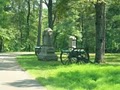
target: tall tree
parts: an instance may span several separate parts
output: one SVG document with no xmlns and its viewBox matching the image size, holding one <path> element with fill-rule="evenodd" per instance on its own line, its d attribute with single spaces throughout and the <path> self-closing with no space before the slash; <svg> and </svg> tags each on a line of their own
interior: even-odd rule
<svg viewBox="0 0 120 90">
<path fill-rule="evenodd" d="M 37 46 L 40 46 L 41 42 L 41 35 L 42 23 L 42 0 L 40 0 L 39 9 L 39 18 L 38 29 L 38 33 L 37 42 Z"/>
<path fill-rule="evenodd" d="M 45 0 L 44 0 L 46 5 L 48 9 L 48 27 L 52 29 L 53 29 L 53 12 L 52 14 L 53 10 L 53 0 L 47 0 L 49 1 Z"/>
<path fill-rule="evenodd" d="M 95 61 L 96 63 L 100 63 L 103 62 L 104 58 L 105 48 L 105 2 L 101 0 L 97 0 L 96 5 L 95 3 L 96 17 L 96 50 Z"/>
<path fill-rule="evenodd" d="M 53 21 L 52 16 L 52 0 L 49 0 L 48 5 L 48 28 L 49 26 L 52 30 L 53 28 L 53 24 L 52 19 Z"/>
<path fill-rule="evenodd" d="M 27 28 L 26 33 L 27 31 L 26 36 L 27 34 L 26 39 L 27 43 L 28 42 L 26 46 L 27 46 L 27 51 L 30 51 L 30 44 L 29 40 L 30 28 L 30 14 L 31 12 L 30 13 L 31 9 L 30 1 L 32 0 L 27 0 L 27 4 L 28 10 L 26 11 L 28 11 L 26 19 L 27 19 L 26 22 L 27 20 L 26 30 Z"/>
<path fill-rule="evenodd" d="M 27 21 L 26 19 L 27 23 L 27 27 L 26 25 L 27 29 L 27 39 L 29 37 L 30 27 L 30 12 L 31 6 L 30 8 L 31 4 L 30 6 L 30 0 L 27 0 L 27 5 L 28 9 L 27 12 L 28 10 L 27 15 Z"/>
</svg>

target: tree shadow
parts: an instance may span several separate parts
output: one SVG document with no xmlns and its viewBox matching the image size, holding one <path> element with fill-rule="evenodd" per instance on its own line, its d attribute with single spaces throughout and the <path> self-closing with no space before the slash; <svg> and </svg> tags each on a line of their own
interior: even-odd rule
<svg viewBox="0 0 120 90">
<path fill-rule="evenodd" d="M 39 60 L 38 61 L 37 56 L 33 55 L 23 55 L 17 58 L 19 63 L 22 63 L 22 65 L 26 70 L 31 69 L 35 69 L 46 70 L 50 69 L 48 70 L 52 69 L 55 69 L 63 64 L 59 61 L 53 61 Z"/>
<path fill-rule="evenodd" d="M 5 55 L 1 55 L 0 58 L 0 70 L 13 71 L 21 70 L 19 66 L 16 61 L 14 56 Z"/>
<path fill-rule="evenodd" d="M 43 85 L 48 85 L 58 88 L 64 88 L 66 90 L 75 90 L 77 87 L 77 90 L 93 90 L 98 87 L 99 87 L 99 85 L 103 83 L 107 83 L 109 84 L 111 83 L 116 84 L 120 84 L 120 79 L 118 79 L 120 75 L 120 72 L 114 71 L 112 71 L 109 73 L 105 71 L 106 72 L 102 72 L 105 74 L 98 73 L 93 71 L 84 72 L 80 72 L 76 71 L 68 72 L 68 71 L 66 72 L 62 71 L 64 72 L 60 72 L 54 77 L 46 77 L 48 78 L 38 77 L 36 78 L 39 82 L 40 80 Z M 104 81 L 99 81 L 102 80 Z"/>
<path fill-rule="evenodd" d="M 75 88 L 79 88 L 87 90 L 93 90 L 96 86 L 97 88 L 97 84 L 89 82 L 91 80 L 93 82 L 95 82 L 98 78 L 100 76 L 94 76 L 94 74 L 90 75 L 92 76 L 88 75 L 87 74 L 87 77 L 85 73 L 81 73 L 76 71 L 74 72 L 61 72 L 55 77 L 51 77 L 45 78 L 41 77 L 35 78 L 40 81 L 41 81 L 43 85 L 48 85 L 60 88 L 64 88 L 66 90 L 74 90 Z"/>
<path fill-rule="evenodd" d="M 37 83 L 37 81 L 30 79 L 26 79 L 22 80 L 19 80 L 15 82 L 7 83 L 5 83 L 5 84 L 16 87 L 40 87 L 40 84 Z"/>
<path fill-rule="evenodd" d="M 10 63 L 6 62 L 8 63 L 0 63 L 0 70 L 13 71 L 20 71 L 23 70 L 19 67 L 20 66 L 16 64 L 11 62 L 12 63 L 8 62 Z"/>
</svg>

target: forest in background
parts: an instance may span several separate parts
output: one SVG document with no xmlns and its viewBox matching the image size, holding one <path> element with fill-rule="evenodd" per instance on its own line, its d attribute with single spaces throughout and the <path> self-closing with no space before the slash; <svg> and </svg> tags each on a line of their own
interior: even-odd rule
<svg viewBox="0 0 120 90">
<path fill-rule="evenodd" d="M 0 0 L 0 51 L 33 51 L 35 47 L 37 44 L 38 26 L 39 18 L 39 8 L 40 0 Z M 55 46 L 57 52 L 62 49 L 68 48 L 68 38 L 70 35 L 74 35 L 78 37 L 78 47 L 85 47 L 85 46 L 89 47 L 89 51 L 91 52 L 95 52 L 95 8 L 94 1 L 96 0 L 73 0 L 75 1 L 67 0 L 51 0 L 53 1 L 52 6 L 53 23 L 54 39 L 54 48 Z M 110 0 L 105 0 L 106 2 L 106 34 L 105 32 L 106 38 L 106 48 L 106 52 L 120 52 L 120 8 L 120 4 L 119 0 L 115 0 L 109 1 Z M 48 27 L 48 10 L 47 8 L 43 8 L 42 13 L 42 31 L 46 28 Z M 44 4 L 48 3 L 48 0 L 43 0 Z"/>
</svg>

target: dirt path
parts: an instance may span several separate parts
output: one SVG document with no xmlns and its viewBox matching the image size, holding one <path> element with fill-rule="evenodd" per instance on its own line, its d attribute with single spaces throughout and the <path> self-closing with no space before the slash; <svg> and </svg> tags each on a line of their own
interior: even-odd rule
<svg viewBox="0 0 120 90">
<path fill-rule="evenodd" d="M 23 72 L 17 63 L 15 58 L 17 55 L 24 54 L 30 54 L 27 52 L 21 52 L 23 53 L 19 52 L 20 53 L 16 52 L 18 53 L 0 53 L 0 90 L 45 90 L 45 88 L 39 84 L 36 82 L 38 81 L 36 81 L 24 71 Z"/>
</svg>

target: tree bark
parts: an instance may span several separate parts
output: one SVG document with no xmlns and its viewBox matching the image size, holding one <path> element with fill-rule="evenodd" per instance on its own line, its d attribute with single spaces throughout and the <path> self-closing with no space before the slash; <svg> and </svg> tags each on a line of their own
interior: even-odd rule
<svg viewBox="0 0 120 90">
<path fill-rule="evenodd" d="M 52 0 L 49 0 L 48 5 L 48 27 L 52 29 L 53 29 L 53 24 L 52 11 Z"/>
<path fill-rule="evenodd" d="M 26 43 L 28 41 L 29 37 L 30 29 L 30 8 L 31 10 L 30 4 L 30 0 L 27 0 L 28 10 L 27 17 L 27 21 L 26 19 L 27 23 L 26 30 L 27 28 L 26 33 L 27 31 L 26 36 Z M 30 42 L 28 42 L 29 44 L 27 45 L 26 46 L 26 50 L 29 51 L 30 51 L 30 50 L 29 46 L 30 48 Z"/>
<path fill-rule="evenodd" d="M 95 63 L 99 63 L 103 62 L 104 58 L 105 48 L 105 3 L 103 2 L 98 2 L 95 4 L 96 16 L 96 52 L 95 59 Z"/>
<path fill-rule="evenodd" d="M 27 20 L 27 37 L 28 35 L 27 39 L 29 37 L 30 27 L 30 7 L 31 9 L 30 4 L 30 0 L 28 0 L 27 3 L 28 7 Z"/>
<path fill-rule="evenodd" d="M 18 15 L 18 29 L 20 33 L 20 45 L 21 49 L 24 42 L 23 36 L 23 32 L 24 30 L 22 28 L 22 24 L 20 12 L 21 12 L 21 4 L 19 0 L 17 11 L 18 10 L 17 12 L 19 12 Z M 18 38 L 19 38 L 19 37 L 18 36 Z"/>
<path fill-rule="evenodd" d="M 42 0 L 40 0 L 39 11 L 39 17 L 38 30 L 37 42 L 37 46 L 40 46 L 41 44 L 41 35 L 42 23 Z"/>
<path fill-rule="evenodd" d="M 2 52 L 3 42 L 3 40 L 1 36 L 0 37 L 0 52 Z"/>
</svg>

